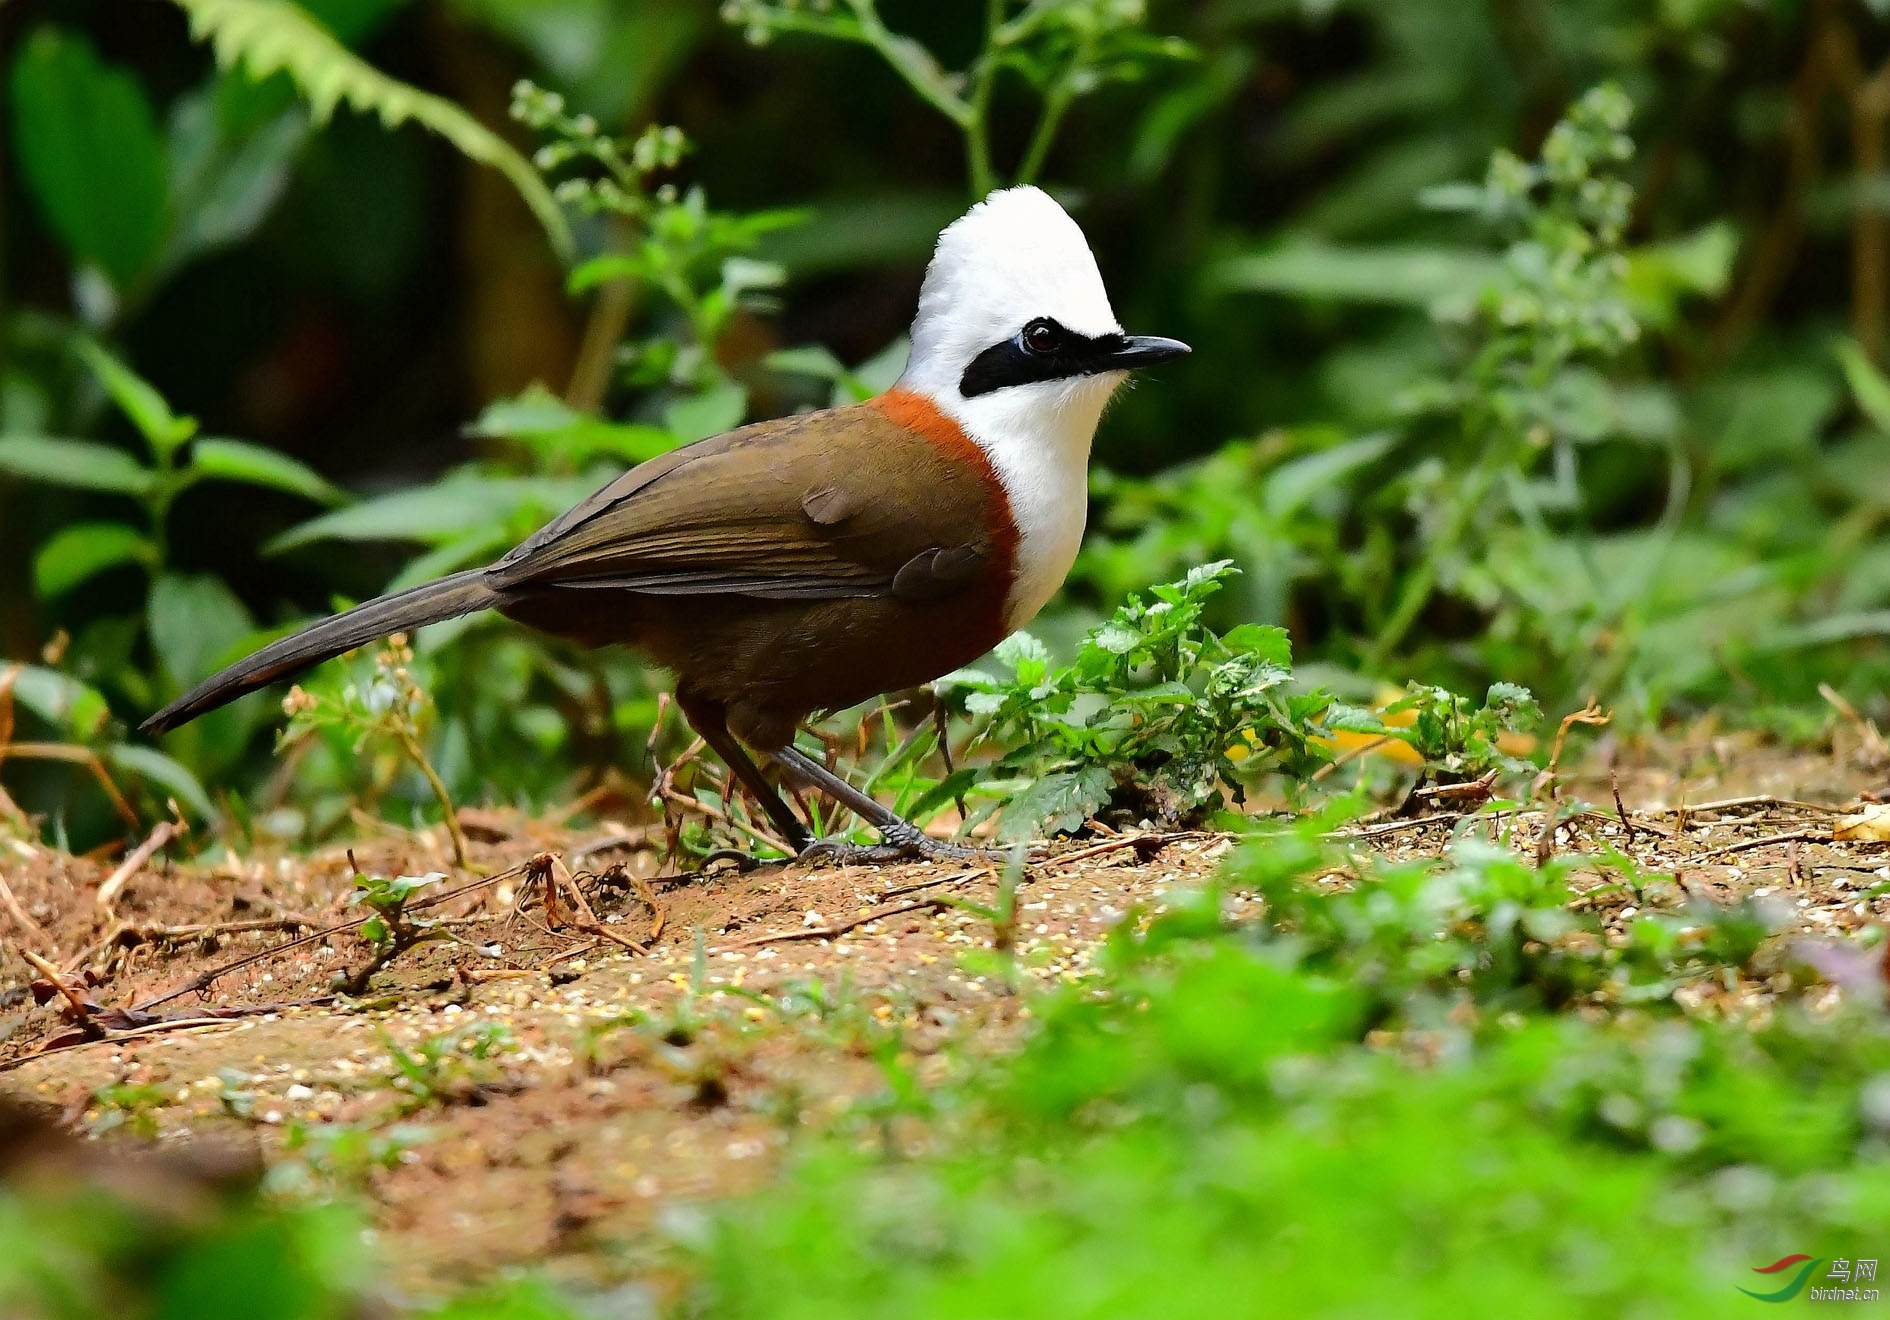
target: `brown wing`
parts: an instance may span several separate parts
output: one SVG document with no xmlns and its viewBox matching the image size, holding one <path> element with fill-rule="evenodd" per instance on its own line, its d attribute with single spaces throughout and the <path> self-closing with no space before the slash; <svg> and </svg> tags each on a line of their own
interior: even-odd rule
<svg viewBox="0 0 1890 1320">
<path fill-rule="evenodd" d="M 495 588 L 550 587 L 613 589 L 655 594 L 731 594 L 783 599 L 824 599 L 892 594 L 913 599 L 936 599 L 970 584 L 992 553 L 990 490 L 983 476 L 867 403 L 757 424 L 691 445 L 640 465 L 543 528 L 488 570 Z"/>
</svg>

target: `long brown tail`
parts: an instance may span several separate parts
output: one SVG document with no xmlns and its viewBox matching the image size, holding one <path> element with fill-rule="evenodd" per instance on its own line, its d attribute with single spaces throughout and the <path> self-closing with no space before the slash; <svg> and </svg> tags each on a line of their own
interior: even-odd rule
<svg viewBox="0 0 1890 1320">
<path fill-rule="evenodd" d="M 379 597 L 275 642 L 212 677 L 145 721 L 140 728 L 149 733 L 165 732 L 262 687 L 389 634 L 446 620 L 500 604 L 505 594 L 486 585 L 484 567 L 457 573 L 405 591 Z"/>
</svg>

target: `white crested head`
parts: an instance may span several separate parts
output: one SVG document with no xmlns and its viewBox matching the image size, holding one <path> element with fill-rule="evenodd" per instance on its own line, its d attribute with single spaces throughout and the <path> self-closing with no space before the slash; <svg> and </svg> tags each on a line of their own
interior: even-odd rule
<svg viewBox="0 0 1890 1320">
<path fill-rule="evenodd" d="M 1056 201 L 1038 188 L 1027 186 L 993 192 L 942 232 L 925 276 L 911 333 L 912 346 L 904 384 L 938 398 L 955 389 L 964 371 L 984 351 L 1019 334 L 1033 319 L 1052 319 L 1079 335 L 1096 336 L 1121 333 L 1094 256 L 1080 227 Z"/>
<path fill-rule="evenodd" d="M 1059 588 L 1079 549 L 1087 510 L 1087 466 L 1094 433 L 1110 398 L 1132 368 L 1188 352 L 1176 341 L 1126 336 L 1110 305 L 1100 272 L 1083 232 L 1057 202 L 1037 188 L 1026 186 L 994 192 L 943 231 L 923 281 L 907 365 L 896 387 L 926 396 L 984 450 L 1005 489 L 1020 538 L 1006 618 L 1011 628 L 1022 627 Z"/>
</svg>

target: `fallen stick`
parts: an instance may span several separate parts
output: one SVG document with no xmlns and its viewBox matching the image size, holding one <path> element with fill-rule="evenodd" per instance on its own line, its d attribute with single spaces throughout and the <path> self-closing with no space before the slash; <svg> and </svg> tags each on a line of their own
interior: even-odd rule
<svg viewBox="0 0 1890 1320">
<path fill-rule="evenodd" d="M 0 876 L 0 904 L 27 935 L 32 942 L 41 946 L 52 946 L 53 940 L 49 933 L 25 911 L 6 882 L 4 876 Z"/>
<path fill-rule="evenodd" d="M 801 940 L 834 938 L 875 921 L 912 912 L 945 908 L 948 904 L 938 899 L 926 899 L 872 910 L 845 921 L 818 928 L 805 928 L 751 937 L 726 947 L 735 948 L 756 947 L 771 943 Z"/>
<path fill-rule="evenodd" d="M 95 902 L 101 907 L 110 908 L 127 884 L 158 850 L 185 832 L 185 828 L 175 822 L 166 821 L 157 825 L 137 848 L 127 856 L 99 888 Z"/>
<path fill-rule="evenodd" d="M 1636 814 L 1657 816 L 1675 814 L 1690 815 L 1701 812 L 1734 810 L 1755 807 L 1783 807 L 1836 815 L 1846 813 L 1844 808 L 1779 797 L 1768 794 L 1757 794 L 1697 804 L 1679 804 L 1675 806 L 1643 809 Z"/>
<path fill-rule="evenodd" d="M 1690 863 L 1702 862 L 1714 858 L 1771 844 L 1827 841 L 1808 831 L 1798 831 L 1739 841 L 1713 849 L 1686 859 Z"/>
<path fill-rule="evenodd" d="M 369 913 L 360 917 L 317 930 L 293 940 L 267 948 L 200 974 L 182 985 L 134 1006 L 134 1011 L 147 1010 L 191 992 L 204 990 L 226 975 L 274 956 L 342 932 L 358 928 L 377 914 Z M 422 910 L 437 906 L 479 888 L 490 886 L 524 873 L 528 863 L 521 863 L 504 871 L 468 883 L 411 904 L 409 909 Z"/>
<path fill-rule="evenodd" d="M 1173 843 L 1200 838 L 1223 837 L 1208 831 L 1184 831 L 1171 834 L 1145 833 L 1127 835 L 1036 863 L 1036 870 L 1058 869 L 1069 864 L 1129 848 L 1147 852 L 1150 857 Z"/>
</svg>

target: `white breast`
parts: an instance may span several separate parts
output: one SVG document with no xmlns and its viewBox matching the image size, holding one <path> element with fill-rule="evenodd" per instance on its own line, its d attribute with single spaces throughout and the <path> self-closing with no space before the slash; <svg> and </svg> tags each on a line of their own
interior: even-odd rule
<svg viewBox="0 0 1890 1320">
<path fill-rule="evenodd" d="M 1121 376 L 1114 374 L 1043 382 L 1000 390 L 971 398 L 936 400 L 986 453 L 1006 491 L 1019 536 L 1011 588 L 1006 604 L 1006 628 L 1012 632 L 1027 625 L 1062 586 L 1080 549 L 1088 510 L 1088 465 L 1092 443 L 1101 415 Z"/>
</svg>

